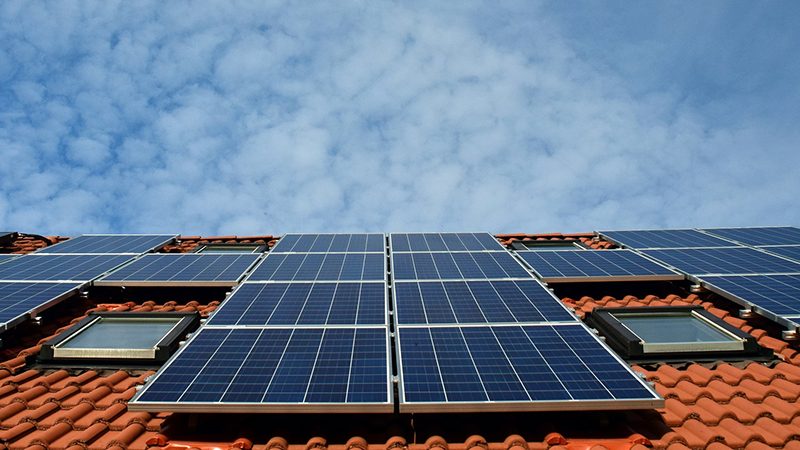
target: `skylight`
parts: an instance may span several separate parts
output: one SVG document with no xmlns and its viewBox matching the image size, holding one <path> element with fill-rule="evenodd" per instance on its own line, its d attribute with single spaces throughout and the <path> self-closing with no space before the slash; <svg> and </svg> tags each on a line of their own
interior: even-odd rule
<svg viewBox="0 0 800 450">
<path fill-rule="evenodd" d="M 754 337 L 730 325 L 709 313 L 699 306 L 677 307 L 664 307 L 622 308 L 597 308 L 587 316 L 587 322 L 599 330 L 611 347 L 627 358 L 678 358 L 689 355 L 693 358 L 722 358 L 731 356 L 759 354 L 761 350 Z"/>
</svg>

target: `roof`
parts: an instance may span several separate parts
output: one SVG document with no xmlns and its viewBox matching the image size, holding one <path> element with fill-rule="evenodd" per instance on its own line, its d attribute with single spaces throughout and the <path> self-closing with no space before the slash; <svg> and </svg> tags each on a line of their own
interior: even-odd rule
<svg viewBox="0 0 800 450">
<path fill-rule="evenodd" d="M 671 283 L 560 285 L 554 292 L 581 317 L 598 306 L 630 306 L 699 305 L 728 323 L 756 337 L 760 344 L 776 352 L 771 361 L 653 363 L 634 365 L 666 400 L 664 409 L 606 412 L 379 415 L 371 414 L 277 415 L 134 413 L 125 405 L 154 369 L 66 367 L 41 366 L 32 359 L 43 342 L 60 333 L 92 311 L 197 311 L 205 317 L 219 305 L 218 294 L 190 290 L 186 296 L 177 296 L 114 298 L 103 292 L 50 308 L 39 323 L 25 323 L 15 329 L 0 356 L 0 444 L 9 449 L 59 450 L 64 449 L 208 449 L 223 448 L 301 450 L 319 449 L 340 450 L 461 450 L 662 449 L 800 449 L 800 353 L 797 343 L 782 340 L 780 327 L 762 318 L 736 318 L 737 306 L 710 292 L 691 293 Z M 202 243 L 226 242 L 275 244 L 274 236 L 237 237 L 227 236 L 210 238 L 186 237 L 161 251 L 186 253 Z M 577 235 L 509 234 L 497 236 L 506 246 L 515 240 L 578 240 L 596 249 L 614 248 L 613 244 L 598 239 L 591 233 Z M 4 253 L 26 253 L 64 239 L 22 235 L 0 249 Z"/>
</svg>

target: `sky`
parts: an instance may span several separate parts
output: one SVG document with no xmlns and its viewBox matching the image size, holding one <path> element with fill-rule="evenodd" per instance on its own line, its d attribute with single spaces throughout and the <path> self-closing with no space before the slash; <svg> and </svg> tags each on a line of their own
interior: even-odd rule
<svg viewBox="0 0 800 450">
<path fill-rule="evenodd" d="M 546 233 L 623 229 L 772 225 L 800 225 L 800 1 L 548 2 L 318 1 L 96 1 L 75 2 L 6 0 L 0 3 L 0 230 L 66 236 L 84 233 L 173 233 L 210 236 L 329 232 L 471 231 Z"/>
</svg>

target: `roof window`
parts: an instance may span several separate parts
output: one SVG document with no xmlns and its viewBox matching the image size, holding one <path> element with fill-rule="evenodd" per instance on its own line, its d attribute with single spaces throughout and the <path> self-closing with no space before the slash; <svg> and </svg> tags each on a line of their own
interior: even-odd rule
<svg viewBox="0 0 800 450">
<path fill-rule="evenodd" d="M 760 347 L 754 337 L 730 325 L 698 306 L 669 306 L 665 307 L 641 307 L 597 308 L 587 315 L 587 322 L 601 333 L 612 348 L 626 358 L 635 359 L 684 359 L 688 356 L 692 359 L 722 359 L 756 355 L 771 356 L 771 351 Z"/>
<path fill-rule="evenodd" d="M 101 360 L 124 360 L 128 362 L 163 362 L 167 360 L 183 338 L 199 326 L 200 316 L 195 312 L 138 313 L 124 312 L 93 312 L 73 327 L 43 345 L 40 355 L 43 361 L 96 359 Z"/>
</svg>

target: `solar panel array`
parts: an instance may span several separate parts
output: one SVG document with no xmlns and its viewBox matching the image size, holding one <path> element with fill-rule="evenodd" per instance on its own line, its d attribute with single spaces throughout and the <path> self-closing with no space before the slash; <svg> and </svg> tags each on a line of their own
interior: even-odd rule
<svg viewBox="0 0 800 450">
<path fill-rule="evenodd" d="M 488 233 L 442 234 L 391 234 L 392 283 L 399 375 L 400 412 L 415 412 L 566 409 L 608 409 L 657 406 L 661 399 L 608 349 L 549 291 Z"/>
<path fill-rule="evenodd" d="M 464 252 L 424 252 L 402 253 L 396 252 L 392 254 L 393 279 L 398 280 L 444 280 L 526 278 L 531 276 L 527 271 L 510 253 L 502 251 Z"/>
<path fill-rule="evenodd" d="M 723 295 L 729 296 L 754 305 L 763 310 L 757 312 L 777 315 L 792 319 L 800 319 L 800 274 L 794 275 L 770 275 L 706 276 L 702 278 L 705 285 Z"/>
<path fill-rule="evenodd" d="M 776 246 L 762 247 L 762 249 L 771 253 L 800 262 L 800 245 L 793 245 L 791 246 Z"/>
<path fill-rule="evenodd" d="M 289 252 L 300 253 L 385 253 L 385 235 L 376 233 L 368 234 L 288 234 L 281 238 L 270 253 L 285 253 Z"/>
<path fill-rule="evenodd" d="M 524 251 L 517 254 L 534 270 L 539 278 L 545 282 L 602 281 L 682 280 L 684 276 L 629 250 L 546 250 L 544 251 Z"/>
<path fill-rule="evenodd" d="M 363 252 L 370 244 L 352 246 L 355 235 L 293 235 L 283 242 L 283 251 L 269 254 L 233 292 L 206 323 L 130 402 L 132 410 L 271 412 L 394 411 L 391 371 L 392 345 L 389 332 L 390 318 L 394 317 L 399 371 L 400 411 L 582 409 L 605 409 L 660 406 L 660 397 L 594 337 L 566 307 L 487 233 L 429 234 L 392 235 L 392 244 L 405 241 L 407 252 L 392 252 L 394 315 L 389 315 L 385 245 L 380 252 Z M 407 280 L 398 279 L 398 260 L 411 262 Z M 416 261 L 430 261 L 437 277 L 432 280 Z"/>
<path fill-rule="evenodd" d="M 329 412 L 334 411 L 393 412 L 386 271 L 385 236 L 370 234 L 303 234 L 285 236 L 221 305 L 203 327 L 158 373 L 130 403 L 132 410 L 271 412 Z"/>
<path fill-rule="evenodd" d="M 632 248 L 688 275 L 710 289 L 769 318 L 800 331 L 800 287 L 798 281 L 800 272 L 800 227 L 740 227 L 736 228 L 714 228 L 693 230 L 600 231 L 603 237 Z"/>
<path fill-rule="evenodd" d="M 147 254 L 116 270 L 94 283 L 99 286 L 162 286 L 235 286 L 245 273 L 258 259 L 260 255 L 252 254 Z"/>
<path fill-rule="evenodd" d="M 12 259 L 0 265 L 0 281 L 68 281 L 89 282 L 133 258 L 129 255 L 65 254 L 45 254 L 41 255 L 32 254 Z"/>
<path fill-rule="evenodd" d="M 0 282 L 0 330 L 6 330 L 58 301 L 75 293 L 80 287 L 82 283 L 53 283 L 31 282 Z"/>
<path fill-rule="evenodd" d="M 78 253 L 87 254 L 140 254 L 157 249 L 175 239 L 178 235 L 83 235 L 46 247 L 35 252 L 37 254 L 74 254 Z"/>
<path fill-rule="evenodd" d="M 753 227 L 751 228 L 725 228 L 703 229 L 706 232 L 724 238 L 736 241 L 742 244 L 754 246 L 768 246 L 777 245 L 800 244 L 800 228 L 794 227 Z"/>
<path fill-rule="evenodd" d="M 386 256 L 382 253 L 329 253 L 325 254 L 309 253 L 274 254 L 270 253 L 260 265 L 254 269 L 253 273 L 248 277 L 248 281 L 383 281 L 386 277 Z"/>
<path fill-rule="evenodd" d="M 495 238 L 488 233 L 396 233 L 390 235 L 390 246 L 392 252 L 433 252 L 440 251 L 451 252 L 484 250 L 497 251 L 504 251 L 505 249 Z"/>
<path fill-rule="evenodd" d="M 441 327 L 402 327 L 398 329 L 401 361 L 402 397 L 408 411 L 423 412 L 496 410 L 501 411 L 551 409 L 589 409 L 648 408 L 657 402 L 658 397 L 625 365 L 580 324 L 566 324 L 558 325 L 540 324 L 527 326 Z"/>
<path fill-rule="evenodd" d="M 345 282 L 339 283 L 320 282 L 316 283 L 245 283 L 217 310 L 206 325 L 213 326 L 324 325 L 387 325 L 386 288 L 385 283 L 367 283 Z"/>
<path fill-rule="evenodd" d="M 157 248 L 174 239 L 178 235 L 82 235 L 36 251 L 27 255 L 0 255 L 0 328 L 7 329 L 25 320 L 29 317 L 75 294 L 81 287 L 133 259 L 137 254 Z"/>
<path fill-rule="evenodd" d="M 517 323 L 574 321 L 575 317 L 545 289 L 536 280 L 530 279 L 512 280 L 461 281 L 433 282 L 396 282 L 393 287 L 396 306 L 395 320 L 397 325 L 503 323 Z"/>
<path fill-rule="evenodd" d="M 684 248 L 729 247 L 737 244 L 693 229 L 673 229 L 671 230 L 636 230 L 614 231 L 604 231 L 598 232 L 603 238 L 623 246 L 641 250 L 645 249 L 668 248 L 666 249 Z"/>
<path fill-rule="evenodd" d="M 719 274 L 765 274 L 788 273 L 800 273 L 800 263 L 769 254 L 752 248 L 742 247 L 734 247 L 730 248 L 680 249 L 645 250 L 641 253 L 643 253 L 686 273 L 696 276 Z"/>
</svg>

